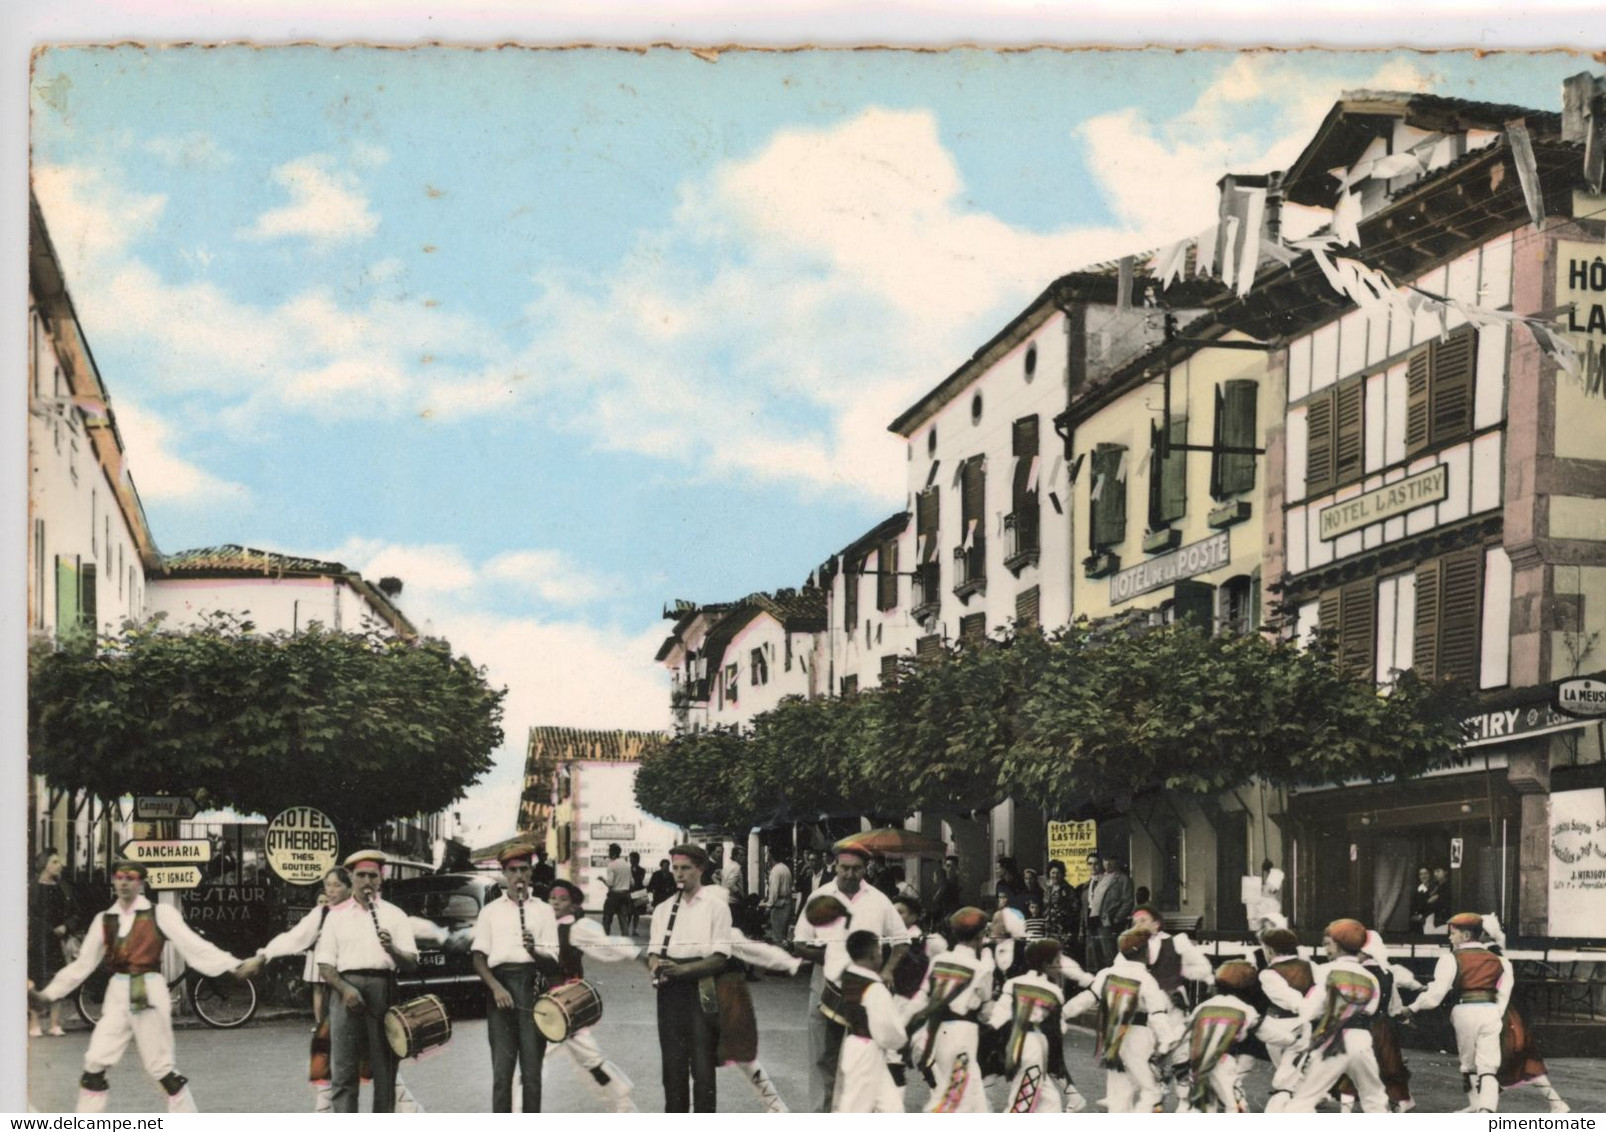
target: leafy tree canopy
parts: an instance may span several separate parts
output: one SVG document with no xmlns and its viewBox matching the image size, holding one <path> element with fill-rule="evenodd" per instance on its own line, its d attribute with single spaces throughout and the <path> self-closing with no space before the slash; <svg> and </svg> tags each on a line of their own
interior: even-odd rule
<svg viewBox="0 0 1606 1132">
<path fill-rule="evenodd" d="M 987 807 L 1008 795 L 1062 815 L 1124 807 L 1133 797 L 1165 790 L 1207 795 L 1257 778 L 1281 786 L 1318 785 L 1353 779 L 1384 780 L 1447 765 L 1460 747 L 1461 721 L 1473 708 L 1469 691 L 1454 684 L 1428 684 L 1405 672 L 1387 694 L 1338 666 L 1328 641 L 1308 648 L 1263 634 L 1212 636 L 1185 624 L 1153 629 L 1130 620 L 1069 627 L 1046 636 L 1032 631 L 977 647 L 952 647 L 937 663 L 901 658 L 895 679 L 875 690 L 844 698 L 787 701 L 755 718 L 750 729 L 680 734 L 662 753 L 644 763 L 636 792 L 644 809 L 681 824 L 714 824 L 737 828 L 844 813 L 962 812 Z"/>
<path fill-rule="evenodd" d="M 353 635 L 315 627 L 299 633 L 257 634 L 249 621 L 220 613 L 192 632 L 165 630 L 158 620 L 126 627 L 98 644 L 37 642 L 30 658 L 29 768 L 58 787 L 112 797 L 128 794 L 195 794 L 204 804 L 271 816 L 291 805 L 313 805 L 329 814 L 344 834 L 355 835 L 395 818 L 444 808 L 489 770 L 502 735 L 503 689 L 491 689 L 482 670 L 440 640 L 404 640 L 372 632 Z"/>
</svg>

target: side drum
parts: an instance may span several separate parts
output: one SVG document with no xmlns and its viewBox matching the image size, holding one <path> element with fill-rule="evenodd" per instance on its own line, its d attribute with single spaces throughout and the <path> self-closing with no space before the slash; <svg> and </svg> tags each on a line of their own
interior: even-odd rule
<svg viewBox="0 0 1606 1132">
<path fill-rule="evenodd" d="M 562 1042 L 578 1031 L 597 1024 L 603 1016 L 602 1000 L 596 989 L 586 981 L 582 980 L 553 988 L 535 1000 L 532 1011 L 536 1028 L 552 1043 Z"/>
<path fill-rule="evenodd" d="M 427 1051 L 443 1045 L 450 1040 L 452 1028 L 450 1019 L 440 998 L 434 995 L 426 995 L 392 1007 L 385 1013 L 384 1028 L 388 1043 L 399 1058 L 414 1058 Z"/>
</svg>

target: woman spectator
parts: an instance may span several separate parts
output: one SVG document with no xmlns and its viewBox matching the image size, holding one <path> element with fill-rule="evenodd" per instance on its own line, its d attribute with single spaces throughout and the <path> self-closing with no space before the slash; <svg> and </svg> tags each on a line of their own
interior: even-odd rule
<svg viewBox="0 0 1606 1132">
<path fill-rule="evenodd" d="M 1056 860 L 1048 864 L 1047 877 L 1042 889 L 1043 916 L 1048 937 L 1063 941 L 1073 936 L 1078 917 L 1078 899 L 1076 891 L 1066 883 L 1066 868 L 1063 862 Z"/>
<path fill-rule="evenodd" d="M 1418 883 L 1411 896 L 1410 902 L 1409 921 L 1411 931 L 1418 934 L 1424 933 L 1426 920 L 1429 914 L 1428 896 L 1432 886 L 1432 875 L 1429 867 L 1423 866 L 1417 870 Z"/>
<path fill-rule="evenodd" d="M 59 879 L 63 869 L 63 861 L 57 852 L 47 849 L 40 854 L 36 862 L 36 879 L 30 891 L 29 921 L 28 977 L 33 988 L 43 988 L 66 963 L 64 945 L 69 936 L 70 904 Z M 60 999 L 49 1005 L 50 1036 L 64 1036 L 60 1023 Z M 30 1037 L 42 1036 L 40 1013 L 30 1011 Z"/>
<path fill-rule="evenodd" d="M 1024 913 L 1024 898 L 1023 883 L 1014 858 L 1007 856 L 1000 856 L 997 860 L 997 870 L 998 878 L 995 888 L 996 908 L 1013 907 Z"/>
<path fill-rule="evenodd" d="M 630 894 L 632 903 L 629 915 L 628 934 L 634 935 L 643 910 L 648 908 L 648 898 L 646 894 L 647 873 L 641 862 L 640 852 L 632 851 L 628 856 L 631 880 Z"/>
</svg>

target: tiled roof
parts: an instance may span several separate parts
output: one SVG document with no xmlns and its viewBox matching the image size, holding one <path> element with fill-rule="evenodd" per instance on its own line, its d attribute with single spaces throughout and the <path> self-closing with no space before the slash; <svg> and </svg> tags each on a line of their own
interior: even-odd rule
<svg viewBox="0 0 1606 1132">
<path fill-rule="evenodd" d="M 235 544 L 225 544 L 220 546 L 189 549 L 162 557 L 160 573 L 169 576 L 192 574 L 243 573 L 283 576 L 287 574 L 343 576 L 354 572 L 343 564 L 245 547 Z"/>
<path fill-rule="evenodd" d="M 538 726 L 530 728 L 527 750 L 529 762 L 601 761 L 614 762 L 637 761 L 660 746 L 668 737 L 661 732 L 617 730 L 590 730 L 562 727 Z"/>
</svg>

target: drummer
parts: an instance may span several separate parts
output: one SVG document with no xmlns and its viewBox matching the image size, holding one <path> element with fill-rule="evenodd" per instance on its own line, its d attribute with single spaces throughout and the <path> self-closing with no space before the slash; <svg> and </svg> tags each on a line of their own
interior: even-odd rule
<svg viewBox="0 0 1606 1132">
<path fill-rule="evenodd" d="M 500 853 L 504 894 L 486 904 L 479 913 L 470 945 L 475 970 L 487 989 L 487 1027 L 492 1059 L 492 1112 L 512 1113 L 512 1077 L 516 1066 L 521 1073 L 523 1113 L 540 1112 L 542 1100 L 542 1072 L 546 1043 L 532 1016 L 533 1003 L 545 988 L 547 977 L 558 974 L 559 932 L 552 907 L 531 897 L 533 850 L 529 845 L 513 845 Z"/>
<path fill-rule="evenodd" d="M 334 991 L 330 1006 L 331 1034 L 331 1106 L 334 1112 L 357 1113 L 359 1105 L 359 1072 L 365 1037 L 373 1083 L 373 1112 L 395 1112 L 397 1059 L 384 1033 L 384 1016 L 395 1000 L 395 973 L 413 971 L 417 965 L 417 945 L 405 912 L 377 896 L 386 855 L 370 848 L 351 854 L 344 863 L 353 876 L 353 899 L 330 910 L 314 953 L 320 972 Z"/>
<path fill-rule="evenodd" d="M 606 962 L 626 961 L 635 958 L 641 949 L 631 939 L 607 935 L 599 923 L 584 916 L 582 889 L 567 880 L 551 881 L 548 901 L 556 920 L 558 973 L 552 987 L 584 984 L 584 955 Z M 585 1080 L 614 1113 L 639 1112 L 631 1096 L 633 1084 L 620 1068 L 602 1055 L 590 1023 L 573 1028 L 557 1048 L 570 1057 Z"/>
</svg>

